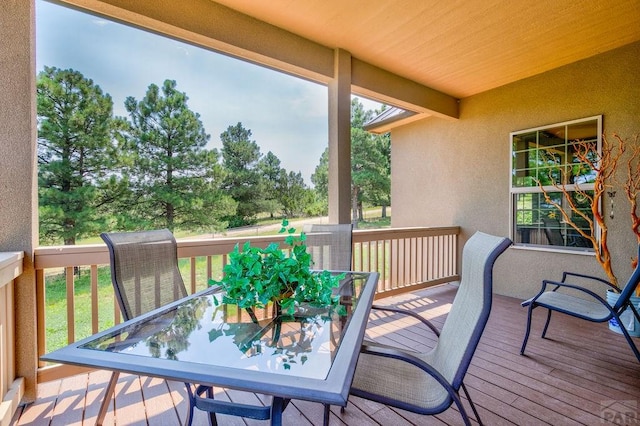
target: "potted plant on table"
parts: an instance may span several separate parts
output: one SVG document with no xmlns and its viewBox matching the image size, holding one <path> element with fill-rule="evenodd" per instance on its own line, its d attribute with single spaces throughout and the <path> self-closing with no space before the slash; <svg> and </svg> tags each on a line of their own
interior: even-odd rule
<svg viewBox="0 0 640 426">
<path fill-rule="evenodd" d="M 284 250 L 276 243 L 269 244 L 266 248 L 254 247 L 247 241 L 241 250 L 238 244 L 229 255 L 229 262 L 223 269 L 224 275 L 221 280 L 210 280 L 210 285 L 220 285 L 226 291 L 222 302 L 235 304 L 240 308 L 246 309 L 255 321 L 254 309 L 267 307 L 271 302 L 276 310 L 275 315 L 283 314 L 292 315 L 301 304 L 307 304 L 313 307 L 326 307 L 337 305 L 340 296 L 334 295 L 333 289 L 338 286 L 345 274 L 335 275 L 328 271 L 316 272 L 312 270 L 313 262 L 305 244 L 306 238 L 304 233 L 296 234 L 296 230 L 284 219 L 279 233 L 287 233 Z"/>
</svg>

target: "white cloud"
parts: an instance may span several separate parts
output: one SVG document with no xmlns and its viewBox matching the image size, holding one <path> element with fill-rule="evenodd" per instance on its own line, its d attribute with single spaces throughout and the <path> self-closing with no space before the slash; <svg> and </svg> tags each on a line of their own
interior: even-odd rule
<svg viewBox="0 0 640 426">
<path fill-rule="evenodd" d="M 95 25 L 100 26 L 106 26 L 110 24 L 112 24 L 112 22 L 107 20 L 99 19 L 95 19 L 92 21 Z"/>
</svg>

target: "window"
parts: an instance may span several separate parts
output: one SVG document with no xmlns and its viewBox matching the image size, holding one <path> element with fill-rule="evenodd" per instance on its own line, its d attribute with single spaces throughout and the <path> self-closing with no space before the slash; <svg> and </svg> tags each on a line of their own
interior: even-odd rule
<svg viewBox="0 0 640 426">
<path fill-rule="evenodd" d="M 585 143 L 590 144 L 591 148 L 586 155 L 590 158 L 597 158 L 601 148 L 602 116 L 598 116 L 536 128 L 511 133 L 511 239 L 518 245 L 567 250 L 592 251 L 591 243 L 566 221 L 560 209 L 567 213 L 573 223 L 588 234 L 590 233 L 588 222 L 579 213 L 593 220 L 590 198 L 593 194 L 595 171 L 577 154 L 585 147 Z"/>
</svg>

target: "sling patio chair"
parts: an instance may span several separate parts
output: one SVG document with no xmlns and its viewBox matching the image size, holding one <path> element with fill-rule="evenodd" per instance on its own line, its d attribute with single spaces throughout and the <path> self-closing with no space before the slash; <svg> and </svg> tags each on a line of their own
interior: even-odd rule
<svg viewBox="0 0 640 426">
<path fill-rule="evenodd" d="M 308 251 L 311 255 L 314 263 L 313 269 L 325 270 L 347 271 L 351 269 L 352 255 L 352 224 L 306 224 L 302 229 L 306 236 L 306 243 Z"/>
<path fill-rule="evenodd" d="M 347 224 L 309 224 L 303 225 L 302 231 L 306 236 L 306 242 L 307 250 L 311 256 L 313 261 L 313 269 L 321 270 L 348 271 L 352 269 L 352 235 L 353 225 L 349 223 Z M 342 280 L 338 289 L 338 293 L 342 295 L 342 305 L 349 309 L 349 298 L 351 295 L 351 280 Z M 325 403 L 324 410 L 324 425 L 328 424 L 330 412 L 330 406 Z M 344 406 L 340 409 L 344 412 Z"/>
<path fill-rule="evenodd" d="M 481 424 L 479 415 L 463 382 L 464 378 L 489 317 L 492 301 L 493 266 L 496 260 L 511 243 L 509 239 L 476 232 L 463 247 L 461 281 L 452 305 L 441 331 L 430 322 L 415 312 L 403 309 L 373 306 L 373 309 L 413 316 L 439 337 L 435 347 L 427 352 L 423 352 L 365 341 L 362 347 L 350 393 L 356 396 L 424 415 L 433 415 L 443 412 L 455 403 L 461 415 L 465 425 L 470 425 L 470 419 L 458 393 L 461 387 L 477 420 Z"/>
<path fill-rule="evenodd" d="M 176 239 L 168 229 L 135 232 L 115 233 L 102 233 L 101 237 L 109 249 L 112 284 L 124 321 L 128 320 L 187 296 L 186 288 L 178 267 Z M 119 372 L 113 371 L 97 419 L 97 425 L 102 424 L 117 383 Z M 187 423 L 191 421 L 193 413 L 193 399 L 191 386 L 186 384 L 190 402 Z"/>
<path fill-rule="evenodd" d="M 559 246 L 565 246 L 565 240 L 562 234 L 560 227 L 560 222 L 556 219 L 542 218 L 544 226 L 544 231 L 550 245 Z"/>
<path fill-rule="evenodd" d="M 631 297 L 640 283 L 640 263 L 635 269 L 627 282 L 621 290 L 607 281 L 600 278 L 573 272 L 564 272 L 560 282 L 548 280 L 543 280 L 541 289 L 533 298 L 523 301 L 522 306 L 528 308 L 526 331 L 520 352 L 523 356 L 529 337 L 533 310 L 538 307 L 542 307 L 548 310 L 546 320 L 541 337 L 545 339 L 553 310 L 568 315 L 596 323 L 604 323 L 614 318 L 620 326 L 620 329 L 636 357 L 640 362 L 640 352 L 629 334 L 620 317 L 628 308 L 639 322 L 640 316 L 637 308 L 631 302 Z M 607 291 L 620 292 L 617 302 L 612 306 L 598 294 L 582 286 L 575 283 L 580 280 L 588 280 L 598 284 L 603 284 Z M 638 248 L 640 253 L 640 244 Z"/>
</svg>

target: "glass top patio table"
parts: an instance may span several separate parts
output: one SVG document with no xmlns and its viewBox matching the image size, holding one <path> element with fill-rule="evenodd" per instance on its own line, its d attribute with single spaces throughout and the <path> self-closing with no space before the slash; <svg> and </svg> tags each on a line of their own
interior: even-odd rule
<svg viewBox="0 0 640 426">
<path fill-rule="evenodd" d="M 63 348 L 42 356 L 42 360 L 152 376 L 202 385 L 225 387 L 267 394 L 286 399 L 302 399 L 335 405 L 346 405 L 348 395 L 379 275 L 374 272 L 347 272 L 339 287 L 340 307 L 331 309 L 326 308 L 300 307 L 294 316 L 271 317 L 271 309 L 257 310 L 253 319 L 246 311 L 222 302 L 223 290 L 217 287 L 209 288 Z"/>
</svg>

